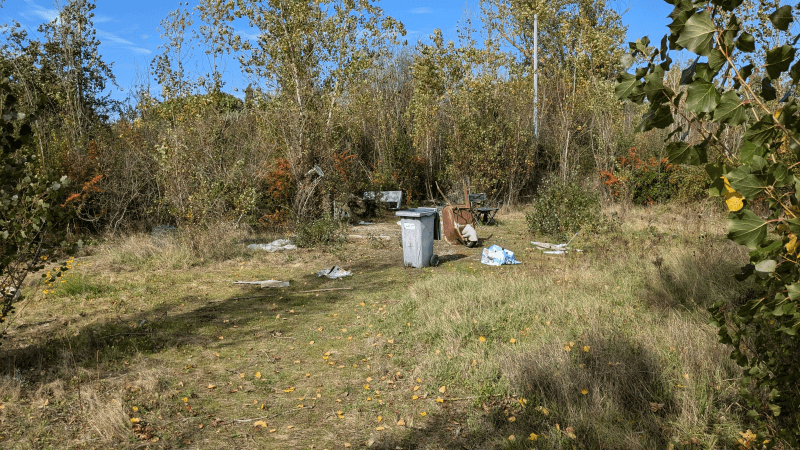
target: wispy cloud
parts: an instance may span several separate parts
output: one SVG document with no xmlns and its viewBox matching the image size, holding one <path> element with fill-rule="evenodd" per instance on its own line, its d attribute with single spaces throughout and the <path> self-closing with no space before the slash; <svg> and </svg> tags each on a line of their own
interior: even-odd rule
<svg viewBox="0 0 800 450">
<path fill-rule="evenodd" d="M 149 50 L 144 48 L 138 47 L 130 47 L 127 49 L 134 53 L 138 54 L 147 55 L 153 53 Z"/>
<path fill-rule="evenodd" d="M 29 5 L 29 9 L 24 12 L 23 15 L 26 16 L 30 15 L 49 22 L 58 18 L 58 10 L 45 8 L 37 4 L 32 0 L 25 0 L 25 3 Z"/>
<path fill-rule="evenodd" d="M 132 52 L 139 54 L 149 54 L 152 52 L 150 50 L 137 46 L 135 43 L 128 40 L 120 37 L 113 33 L 107 32 L 100 30 L 96 30 L 97 35 L 102 43 L 110 44 L 118 46 L 123 47 Z"/>
<path fill-rule="evenodd" d="M 238 31 L 237 30 L 237 34 L 243 38 L 250 41 L 256 41 L 259 39 L 260 35 L 258 32 Z"/>
<path fill-rule="evenodd" d="M 95 15 L 92 20 L 94 24 L 105 23 L 115 20 L 111 17 L 103 15 Z"/>
<path fill-rule="evenodd" d="M 408 11 L 412 14 L 431 14 L 434 12 L 432 8 L 426 7 L 419 7 L 410 10 Z"/>
</svg>

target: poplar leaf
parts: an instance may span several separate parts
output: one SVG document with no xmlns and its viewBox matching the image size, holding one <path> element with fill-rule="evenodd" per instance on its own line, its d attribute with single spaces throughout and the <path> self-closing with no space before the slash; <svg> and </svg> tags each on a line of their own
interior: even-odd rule
<svg viewBox="0 0 800 450">
<path fill-rule="evenodd" d="M 743 201 L 744 197 L 742 195 L 732 188 L 727 178 L 723 176 L 722 178 L 724 181 L 724 188 L 725 190 L 723 194 L 724 199 L 729 211 L 734 212 L 740 211 L 744 205 Z"/>
<path fill-rule="evenodd" d="M 755 250 L 760 243 L 765 239 L 767 230 L 766 222 L 747 208 L 739 212 L 733 213 L 728 222 L 728 238 L 739 244 L 747 246 L 750 250 Z"/>
<path fill-rule="evenodd" d="M 687 91 L 686 106 L 691 111 L 697 113 L 709 113 L 715 110 L 720 100 L 720 95 L 715 86 L 710 82 L 703 80 L 696 80 L 689 85 Z"/>
<path fill-rule="evenodd" d="M 775 28 L 779 30 L 784 31 L 788 30 L 789 25 L 793 20 L 791 10 L 791 6 L 785 5 L 778 8 L 778 9 L 768 16 L 772 24 Z"/>
<path fill-rule="evenodd" d="M 707 11 L 703 10 L 702 12 L 693 14 L 686 22 L 676 43 L 698 55 L 707 56 L 711 50 L 713 35 L 715 31 L 715 27 Z"/>
</svg>

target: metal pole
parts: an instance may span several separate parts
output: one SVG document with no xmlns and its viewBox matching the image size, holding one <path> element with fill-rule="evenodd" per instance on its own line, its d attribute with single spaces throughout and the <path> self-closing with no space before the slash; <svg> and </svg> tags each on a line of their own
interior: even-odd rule
<svg viewBox="0 0 800 450">
<path fill-rule="evenodd" d="M 534 135 L 538 146 L 539 131 L 538 126 L 538 14 L 534 14 L 534 59 L 533 64 L 534 72 L 533 76 L 534 84 L 533 112 L 534 128 Z"/>
</svg>

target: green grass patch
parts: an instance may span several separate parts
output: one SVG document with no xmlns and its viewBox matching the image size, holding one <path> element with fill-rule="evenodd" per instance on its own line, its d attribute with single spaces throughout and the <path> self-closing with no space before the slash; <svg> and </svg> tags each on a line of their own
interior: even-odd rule
<svg viewBox="0 0 800 450">
<path fill-rule="evenodd" d="M 746 295 L 748 287 L 730 281 L 745 253 L 724 241 L 722 220 L 699 219 L 666 208 L 634 209 L 616 212 L 624 219 L 619 231 L 577 237 L 573 245 L 585 252 L 551 258 L 530 248 L 531 237 L 522 214 L 501 217 L 502 226 L 479 230 L 494 243 L 516 251 L 520 266 L 487 267 L 479 264 L 480 250 L 437 243 L 435 251 L 444 257 L 442 266 L 417 270 L 403 267 L 401 250 L 394 240 L 376 248 L 369 240 L 341 244 L 334 252 L 300 248 L 291 254 L 243 253 L 194 265 L 168 264 L 194 252 L 177 246 L 140 254 L 139 263 L 124 262 L 120 255 L 137 255 L 136 237 L 110 244 L 91 257 L 76 260 L 54 293 L 31 292 L 4 344 L 1 418 L 11 432 L 1 432 L 4 448 L 26 448 L 37 445 L 81 448 L 94 445 L 121 448 L 141 446 L 245 448 L 336 448 L 369 444 L 375 448 L 449 448 L 474 445 L 484 448 L 729 448 L 747 427 L 733 382 L 741 375 L 708 323 L 707 306 L 720 299 Z M 289 280 L 289 288 L 271 289 L 233 285 L 233 280 Z M 354 272 L 342 281 L 316 277 L 315 272 L 335 264 Z M 651 220 L 655 210 L 663 220 Z"/>
</svg>

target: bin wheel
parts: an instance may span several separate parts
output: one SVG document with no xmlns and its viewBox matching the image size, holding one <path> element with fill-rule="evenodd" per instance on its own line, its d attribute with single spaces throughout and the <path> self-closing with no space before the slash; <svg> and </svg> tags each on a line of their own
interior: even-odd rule
<svg viewBox="0 0 800 450">
<path fill-rule="evenodd" d="M 466 243 L 466 246 L 469 248 L 473 248 L 479 243 L 476 241 L 469 241 L 469 239 Z"/>
<path fill-rule="evenodd" d="M 430 266 L 437 267 L 439 264 L 439 260 L 438 256 L 439 255 L 433 254 L 430 259 Z"/>
</svg>

